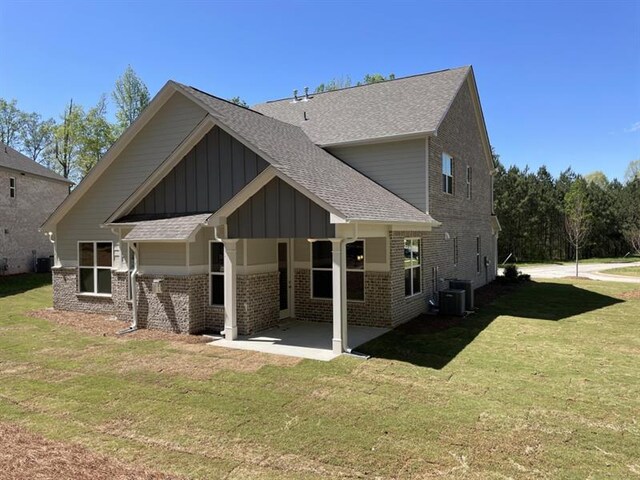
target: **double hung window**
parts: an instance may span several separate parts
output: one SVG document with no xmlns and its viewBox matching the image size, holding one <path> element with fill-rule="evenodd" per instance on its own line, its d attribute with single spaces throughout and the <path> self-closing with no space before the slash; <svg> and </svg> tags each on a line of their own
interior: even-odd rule
<svg viewBox="0 0 640 480">
<path fill-rule="evenodd" d="M 411 296 L 421 292 L 421 262 L 420 239 L 416 238 L 409 238 L 404 240 L 404 260 L 405 282 L 405 296 Z"/>
<path fill-rule="evenodd" d="M 78 246 L 79 252 L 79 291 L 82 293 L 105 294 L 111 294 L 112 243 L 113 242 L 79 242 Z"/>
</svg>

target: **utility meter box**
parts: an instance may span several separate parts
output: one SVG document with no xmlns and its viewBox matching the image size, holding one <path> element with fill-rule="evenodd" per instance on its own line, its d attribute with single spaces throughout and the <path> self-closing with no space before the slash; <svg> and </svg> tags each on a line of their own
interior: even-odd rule
<svg viewBox="0 0 640 480">
<path fill-rule="evenodd" d="M 163 293 L 163 279 L 154 279 L 152 282 L 152 293 L 157 294 Z"/>
</svg>

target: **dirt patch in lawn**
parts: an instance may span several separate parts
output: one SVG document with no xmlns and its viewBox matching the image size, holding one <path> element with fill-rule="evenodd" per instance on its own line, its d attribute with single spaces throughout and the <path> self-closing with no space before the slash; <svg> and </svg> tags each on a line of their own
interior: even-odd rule
<svg viewBox="0 0 640 480">
<path fill-rule="evenodd" d="M 167 348 L 159 347 L 157 352 L 123 352 L 109 364 L 112 371 L 127 372 L 145 370 L 158 373 L 183 375 L 195 379 L 208 379 L 221 370 L 248 372 L 256 371 L 267 365 L 292 366 L 300 362 L 299 358 L 282 356 L 244 350 L 226 348 L 207 344 L 212 339 L 197 335 L 178 334 L 154 330 L 143 329 L 124 335 L 117 335 L 117 331 L 126 327 L 125 323 L 117 320 L 112 316 L 79 312 L 59 311 L 49 308 L 28 312 L 27 316 L 47 320 L 59 325 L 72 328 L 80 332 L 101 337 L 112 337 L 122 342 L 133 342 L 143 340 L 159 340 L 167 342 Z M 98 344 L 91 346 L 73 355 L 99 356 L 105 351 L 109 350 L 110 346 Z"/>
<path fill-rule="evenodd" d="M 127 465 L 112 458 L 92 452 L 85 448 L 75 444 L 53 441 L 31 433 L 16 425 L 0 422 L 0 477 L 16 480 L 49 479 L 99 480 L 103 479 L 116 480 L 170 480 L 184 478 L 152 471 L 141 467 Z"/>
<path fill-rule="evenodd" d="M 125 322 L 118 320 L 115 316 L 109 315 L 70 311 L 61 311 L 50 308 L 38 310 L 25 313 L 28 316 L 48 320 L 61 325 L 71 327 L 77 330 L 94 335 L 106 337 L 116 337 L 125 341 L 145 339 L 146 340 L 165 340 L 175 342 L 192 344 L 205 343 L 209 340 L 201 336 L 173 333 L 154 330 L 142 329 L 132 333 L 124 335 L 117 335 L 117 332 L 126 328 L 130 325 Z"/>
<path fill-rule="evenodd" d="M 628 300 L 636 299 L 640 299 L 640 289 L 635 289 L 637 290 L 626 291 L 628 292 L 623 292 L 617 295 L 616 296 L 621 299 Z"/>
</svg>

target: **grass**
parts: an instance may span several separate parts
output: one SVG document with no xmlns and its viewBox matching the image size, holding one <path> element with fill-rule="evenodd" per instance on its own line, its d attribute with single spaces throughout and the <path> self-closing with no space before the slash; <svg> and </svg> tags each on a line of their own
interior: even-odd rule
<svg viewBox="0 0 640 480">
<path fill-rule="evenodd" d="M 640 294 L 629 292 L 640 287 L 629 284 L 564 280 L 556 282 L 529 283 L 448 329 L 398 329 L 361 347 L 377 357 L 367 361 L 346 357 L 327 363 L 306 360 L 292 366 L 266 366 L 256 371 L 214 370 L 210 376 L 160 371 L 152 359 L 189 363 L 194 370 L 203 368 L 203 358 L 216 356 L 219 348 L 197 353 L 160 340 L 129 340 L 96 336 L 24 315 L 26 311 L 50 305 L 51 286 L 0 285 L 0 420 L 53 440 L 72 443 L 137 466 L 195 478 L 306 478 L 351 477 L 403 478 L 439 476 L 445 478 L 637 478 L 640 474 Z M 113 368 L 124 354 L 132 361 L 128 369 Z"/>
<path fill-rule="evenodd" d="M 603 271 L 603 273 L 628 276 L 636 277 L 640 277 L 640 266 L 633 266 L 631 267 L 624 267 L 611 269 Z"/>
<path fill-rule="evenodd" d="M 631 255 L 626 257 L 608 257 L 596 258 L 580 259 L 580 264 L 609 263 L 632 263 L 640 261 L 640 256 Z M 550 265 L 574 265 L 576 260 L 570 261 L 551 260 L 547 261 L 517 262 L 517 267 L 534 267 Z M 498 266 L 503 268 L 503 263 Z M 508 265 L 511 262 L 507 262 Z"/>
</svg>

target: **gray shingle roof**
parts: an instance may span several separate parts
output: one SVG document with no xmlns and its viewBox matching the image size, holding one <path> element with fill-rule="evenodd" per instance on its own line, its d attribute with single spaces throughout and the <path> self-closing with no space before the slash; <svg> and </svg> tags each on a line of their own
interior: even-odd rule
<svg viewBox="0 0 640 480">
<path fill-rule="evenodd" d="M 309 100 L 293 102 L 293 98 L 289 98 L 256 105 L 253 109 L 266 115 L 294 125 L 300 126 L 312 141 L 320 146 L 417 133 L 433 132 L 437 129 L 448 108 L 470 70 L 469 66 L 403 78 L 390 81 L 338 90 L 319 94 L 311 94 Z M 306 111 L 307 120 L 303 119 Z"/>
<path fill-rule="evenodd" d="M 211 115 L 258 149 L 260 154 L 280 172 L 334 208 L 344 219 L 354 221 L 426 223 L 435 222 L 431 217 L 384 188 L 313 143 L 301 128 L 266 116 L 223 100 L 191 87 L 175 83 L 176 86 L 188 96 L 195 98 Z"/>
<path fill-rule="evenodd" d="M 200 214 L 154 220 L 150 220 L 137 222 L 135 226 L 123 239 L 127 241 L 186 241 L 193 233 L 198 228 L 205 223 L 205 222 L 212 214 Z"/>
<path fill-rule="evenodd" d="M 0 143 L 0 166 L 12 169 L 18 171 L 43 177 L 72 184 L 74 183 L 39 164 L 33 160 L 1 142 Z"/>
</svg>

